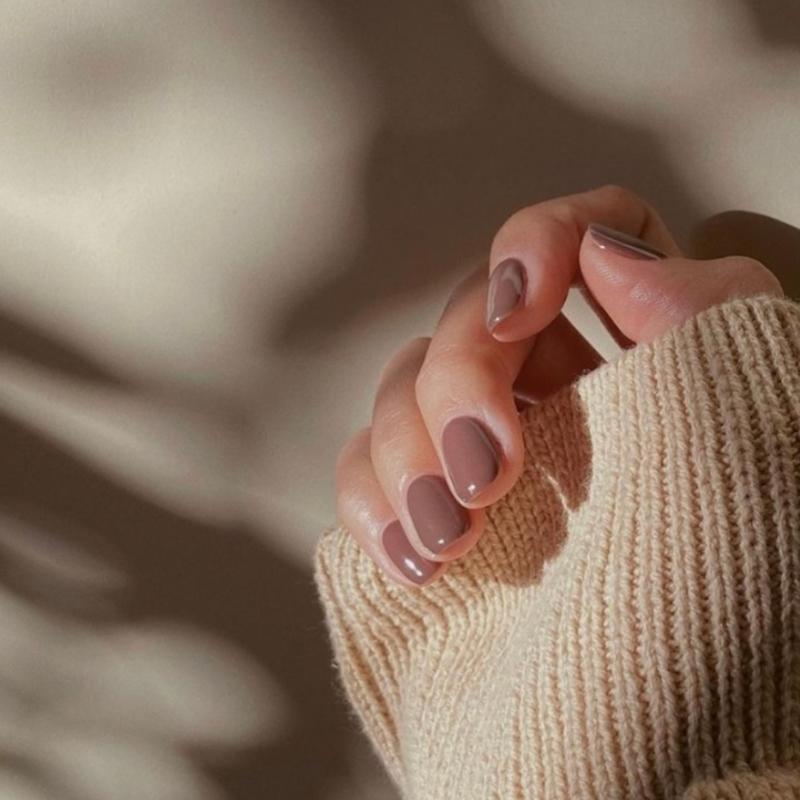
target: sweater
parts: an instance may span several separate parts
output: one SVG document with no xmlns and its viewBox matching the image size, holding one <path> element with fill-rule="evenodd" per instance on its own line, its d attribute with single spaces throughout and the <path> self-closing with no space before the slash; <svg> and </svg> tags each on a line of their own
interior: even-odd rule
<svg viewBox="0 0 800 800">
<path fill-rule="evenodd" d="M 507 496 L 488 509 L 488 527 L 477 545 L 436 582 L 422 590 L 403 588 L 384 575 L 341 527 L 325 533 L 317 549 L 316 576 L 342 683 L 369 737 L 404 798 L 416 800 L 560 799 L 564 798 L 722 800 L 800 798 L 800 308 L 789 300 L 761 296 L 734 300 L 708 310 L 650 344 L 638 346 L 522 414 L 527 458 L 521 479 Z"/>
</svg>

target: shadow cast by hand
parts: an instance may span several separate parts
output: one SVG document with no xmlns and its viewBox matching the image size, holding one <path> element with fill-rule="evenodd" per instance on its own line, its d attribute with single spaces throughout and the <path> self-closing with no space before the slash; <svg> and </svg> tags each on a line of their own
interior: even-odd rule
<svg viewBox="0 0 800 800">
<path fill-rule="evenodd" d="M 578 511 L 587 499 L 592 467 L 592 446 L 584 405 L 575 386 L 563 388 L 554 398 L 532 405 L 522 414 L 526 456 L 520 480 L 505 497 L 488 509 L 488 529 L 476 548 L 478 557 L 487 565 L 488 572 L 496 582 L 522 587 L 536 585 L 540 580 L 547 563 L 559 556 L 568 538 L 570 515 Z M 464 568 L 469 571 L 469 555 Z"/>
<path fill-rule="evenodd" d="M 43 369 L 62 377 L 121 389 L 128 388 L 128 383 L 110 367 L 99 360 L 76 347 L 41 330 L 28 320 L 24 319 L 9 308 L 0 307 L 0 356 L 20 361 L 38 369 Z"/>
</svg>

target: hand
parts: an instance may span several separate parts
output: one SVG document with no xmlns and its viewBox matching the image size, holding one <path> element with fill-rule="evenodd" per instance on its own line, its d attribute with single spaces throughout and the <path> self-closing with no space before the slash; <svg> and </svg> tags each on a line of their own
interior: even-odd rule
<svg viewBox="0 0 800 800">
<path fill-rule="evenodd" d="M 342 522 L 370 556 L 395 579 L 409 585 L 427 584 L 474 545 L 483 530 L 485 509 L 509 491 L 521 473 L 524 451 L 515 392 L 540 400 L 602 363 L 600 357 L 560 313 L 570 285 L 583 281 L 595 303 L 617 328 L 620 340 L 635 344 L 648 342 L 705 309 L 729 299 L 763 293 L 783 294 L 776 277 L 759 262 L 741 256 L 702 262 L 685 258 L 657 214 L 642 199 L 618 187 L 605 188 L 545 202 L 518 211 L 499 229 L 491 248 L 488 282 L 484 268 L 468 277 L 454 291 L 431 338 L 419 338 L 402 347 L 384 368 L 376 395 L 371 426 L 357 434 L 341 451 L 337 465 L 337 509 Z"/>
</svg>

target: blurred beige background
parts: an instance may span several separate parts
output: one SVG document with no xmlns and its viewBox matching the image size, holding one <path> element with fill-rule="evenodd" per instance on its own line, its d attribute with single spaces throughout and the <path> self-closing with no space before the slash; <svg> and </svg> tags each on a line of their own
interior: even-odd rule
<svg viewBox="0 0 800 800">
<path fill-rule="evenodd" d="M 604 0 L 493 0 L 392 3 L 369 0 L 91 0 L 61 3 L 8 0 L 0 7 L 0 728 L 0 797 L 9 800 L 258 800 L 394 798 L 338 694 L 309 571 L 315 537 L 333 516 L 332 465 L 338 446 L 366 420 L 380 363 L 408 337 L 429 331 L 450 286 L 468 262 L 485 255 L 493 231 L 510 212 L 533 201 L 611 181 L 631 186 L 653 201 L 688 245 L 705 254 L 736 250 L 764 256 L 777 268 L 796 266 L 800 217 L 800 6 L 793 0 Z"/>
</svg>

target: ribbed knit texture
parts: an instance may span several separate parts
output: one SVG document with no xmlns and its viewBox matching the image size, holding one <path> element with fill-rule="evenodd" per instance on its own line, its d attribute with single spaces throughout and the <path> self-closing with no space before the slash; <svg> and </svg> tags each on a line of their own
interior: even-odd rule
<svg viewBox="0 0 800 800">
<path fill-rule="evenodd" d="M 489 509 L 489 527 L 475 549 L 426 590 L 407 590 L 386 579 L 341 528 L 325 534 L 318 550 L 317 578 L 344 687 L 404 798 L 439 800 L 506 798 L 680 798 L 684 800 L 800 798 L 800 307 L 789 301 L 758 297 L 713 308 L 653 343 L 636 348 L 524 414 L 527 456 L 523 477 L 509 496 Z"/>
</svg>

